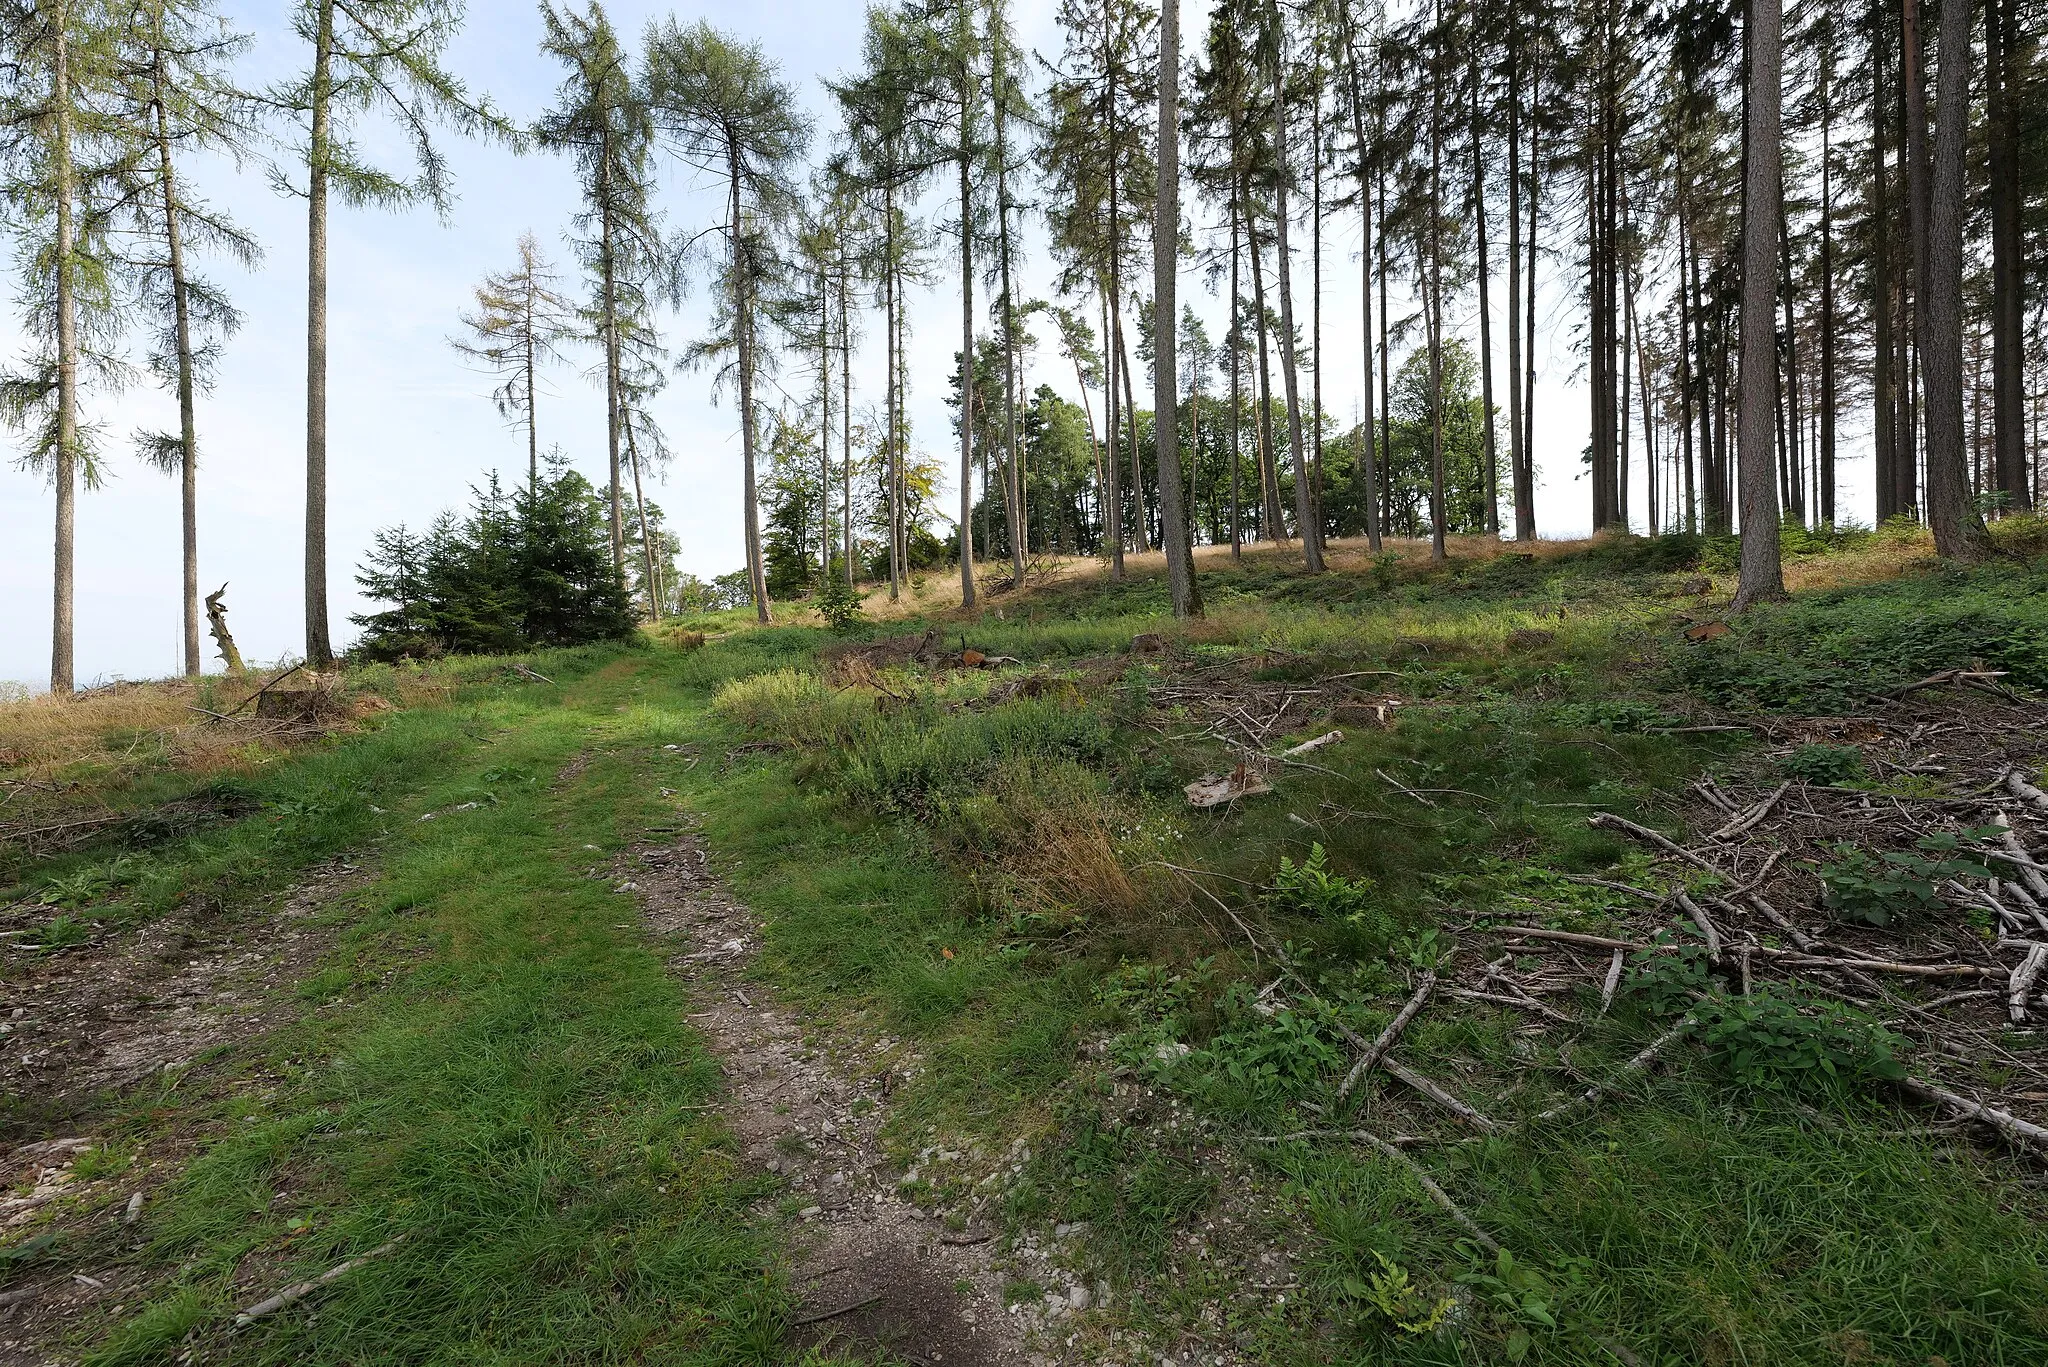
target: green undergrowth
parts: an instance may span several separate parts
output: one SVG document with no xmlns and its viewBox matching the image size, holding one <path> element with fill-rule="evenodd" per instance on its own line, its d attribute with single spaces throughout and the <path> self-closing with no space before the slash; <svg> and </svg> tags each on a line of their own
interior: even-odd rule
<svg viewBox="0 0 2048 1367">
<path fill-rule="evenodd" d="M 1593 1000 L 1560 1003 L 1595 1021 L 1566 1054 L 1487 1007 L 1429 1012 L 1403 1037 L 1403 1058 L 1514 1122 L 1624 1062 L 1688 1006 L 1700 1021 L 1664 1074 L 1587 1113 L 1417 1155 L 1510 1254 L 1476 1247 L 1399 1165 L 1357 1145 L 1261 1138 L 1346 1123 L 1327 1106 L 1357 1036 L 1380 1030 L 1459 923 L 1529 922 L 1599 931 L 1629 903 L 1572 875 L 1646 877 L 1640 853 L 1586 822 L 1599 809 L 1679 830 L 1669 811 L 1699 773 L 1757 762 L 1741 733 L 1687 730 L 1759 699 L 1721 687 L 1723 660 L 1803 662 L 1837 684 L 1994 660 L 2020 674 L 2035 581 L 2014 567 L 1811 594 L 1701 646 L 1684 639 L 1669 600 L 1721 554 L 1716 542 L 1669 537 L 1552 561 L 1509 557 L 1453 570 L 1307 581 L 1265 567 L 1210 579 L 1207 621 L 1172 624 L 1155 583 L 1064 585 L 943 631 L 943 642 L 1022 660 L 997 676 L 883 668 L 871 684 L 833 674 L 812 652 L 833 638 L 786 629 L 714 643 L 665 674 L 714 700 L 713 735 L 754 748 L 696 797 L 744 895 L 769 918 L 768 976 L 855 1028 L 908 1040 L 923 1059 L 898 1104 L 895 1137 L 908 1149 L 938 1132 L 1039 1140 L 1005 1207 L 1018 1227 L 1085 1225 L 1079 1269 L 1123 1287 L 1119 1318 L 1166 1341 L 1202 1323 L 1271 1362 L 1612 1362 L 1611 1344 L 1645 1362 L 2030 1362 L 2048 1352 L 2048 1250 L 2039 1202 L 2013 1167 L 1957 1138 L 1908 1133 L 1872 1088 L 1897 1073 L 1902 1042 L 1855 1010 L 1782 992 L 1693 1004 L 1692 949 L 1631 970 L 1632 989 L 1605 1019 Z M 1294 684 L 1379 668 L 1362 689 L 1403 704 L 1272 777 L 1276 792 L 1205 813 L 1188 810 L 1181 785 L 1236 762 L 1185 690 L 1190 675 L 1221 669 L 1231 680 Z M 1232 1219 L 1303 1255 L 1300 1286 L 1284 1298 L 1247 1294 L 1238 1267 L 1187 1256 L 1187 1234 Z M 1793 551 L 1823 558 L 1883 536 L 1851 533 Z M 1329 725 L 1314 703 L 1270 751 Z M 1150 1089 L 1137 1108 L 1109 1083 L 1120 1072 Z M 1125 654 L 1140 632 L 1163 636 L 1168 653 Z M 1788 764 L 1835 772 L 1840 757 L 1808 754 Z M 1292 968 L 1271 1001 L 1278 945 Z M 1249 1187 L 1217 1166 L 1248 1163 Z"/>
</svg>

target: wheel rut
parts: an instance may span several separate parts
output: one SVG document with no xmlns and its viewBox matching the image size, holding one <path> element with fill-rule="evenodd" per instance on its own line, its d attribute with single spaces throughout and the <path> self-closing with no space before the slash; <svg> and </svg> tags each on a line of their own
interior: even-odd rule
<svg viewBox="0 0 2048 1367">
<path fill-rule="evenodd" d="M 1022 1328 L 1003 1304 L 1004 1277 L 995 1260 L 992 1231 L 972 1228 L 958 1233 L 896 1193 L 900 1175 L 879 1142 L 897 1073 L 885 1047 L 863 1064 L 852 1045 L 835 1050 L 771 989 L 747 976 L 761 946 L 760 920 L 716 877 L 700 836 L 689 833 L 637 847 L 616 867 L 620 889 L 637 894 L 646 926 L 668 950 L 671 971 L 691 989 L 690 1020 L 720 1059 L 728 1088 L 727 1115 L 748 1163 L 783 1180 L 783 1194 L 762 1203 L 761 1218 L 772 1220 L 787 1198 L 801 1200 L 793 1239 L 794 1281 L 801 1299 L 792 1324 L 804 1342 L 829 1349 L 880 1350 L 908 1362 L 953 1367 L 1023 1367 L 1048 1361 L 1025 1348 Z"/>
</svg>

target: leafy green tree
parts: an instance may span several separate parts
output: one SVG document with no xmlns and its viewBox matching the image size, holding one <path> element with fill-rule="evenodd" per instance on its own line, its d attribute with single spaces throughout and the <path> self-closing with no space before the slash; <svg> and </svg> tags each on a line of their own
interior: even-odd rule
<svg viewBox="0 0 2048 1367">
<path fill-rule="evenodd" d="M 782 266 L 775 235 L 790 224 L 798 198 L 793 178 L 812 131 L 794 93 L 758 44 L 740 43 L 702 21 L 685 29 L 673 20 L 649 28 L 649 106 L 672 154 L 698 172 L 719 177 L 727 187 L 727 217 L 720 227 L 729 247 L 718 276 L 719 310 L 715 335 L 690 349 L 697 362 L 729 357 L 741 414 L 745 543 L 759 621 L 770 621 L 765 565 L 762 557 L 757 476 L 755 382 L 761 362 L 757 338 L 762 307 Z"/>
<path fill-rule="evenodd" d="M 444 65 L 444 53 L 464 20 L 461 0 L 294 0 L 293 31 L 311 49 L 305 73 L 272 89 L 268 103 L 305 129 L 297 154 L 307 176 L 301 188 L 279 173 L 277 184 L 305 197 L 308 208 L 307 422 L 305 553 L 306 659 L 313 667 L 323 667 L 333 659 L 327 605 L 327 485 L 328 223 L 331 192 L 346 205 L 400 207 L 427 201 L 444 214 L 450 203 L 451 183 L 446 161 L 431 135 L 436 123 L 516 143 L 515 130 L 486 100 L 473 96 Z M 369 161 L 356 137 L 356 120 L 375 111 L 391 115 L 412 145 L 415 164 L 411 178 L 382 169 Z"/>
</svg>

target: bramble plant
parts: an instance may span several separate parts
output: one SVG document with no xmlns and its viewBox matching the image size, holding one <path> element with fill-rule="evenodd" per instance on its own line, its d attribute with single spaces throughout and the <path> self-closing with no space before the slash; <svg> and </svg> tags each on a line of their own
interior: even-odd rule
<svg viewBox="0 0 2048 1367">
<path fill-rule="evenodd" d="M 1778 761 L 1780 770 L 1788 778 L 1807 783 L 1832 786 L 1848 784 L 1866 778 L 1867 769 L 1861 748 L 1851 745 L 1808 744 L 1799 747 Z"/>
<path fill-rule="evenodd" d="M 1905 1074 L 1896 1054 L 1904 1040 L 1843 1004 L 1811 999 L 1793 989 L 1764 988 L 1746 996 L 1715 997 L 1697 1007 L 1701 1039 L 1742 1085 L 1785 1092 L 1816 1084 L 1824 1077 L 1832 1080 L 1895 1079 Z"/>
<path fill-rule="evenodd" d="M 1824 887 L 1824 904 L 1842 920 L 1883 928 L 1898 911 L 1931 910 L 1941 905 L 1940 884 L 1945 880 L 1964 877 L 1989 878 L 1991 870 L 1975 859 L 1964 857 L 1964 839 L 1984 838 L 1983 830 L 1972 830 L 1961 836 L 1948 833 L 1929 834 L 1916 842 L 1917 852 L 1887 852 L 1875 857 L 1844 841 L 1829 846 L 1838 862 L 1818 868 Z"/>
</svg>

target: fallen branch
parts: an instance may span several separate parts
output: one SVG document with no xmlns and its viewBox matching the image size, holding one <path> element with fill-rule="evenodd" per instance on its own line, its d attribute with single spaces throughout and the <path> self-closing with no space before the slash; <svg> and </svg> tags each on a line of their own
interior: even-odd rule
<svg viewBox="0 0 2048 1367">
<path fill-rule="evenodd" d="M 238 1313 L 234 1321 L 235 1327 L 241 1327 L 289 1306 L 314 1291 L 345 1276 L 365 1263 L 390 1253 L 406 1236 L 402 1234 L 378 1247 L 327 1270 L 316 1277 L 286 1288 Z"/>
<path fill-rule="evenodd" d="M 2015 767 L 2006 769 L 2003 782 L 2008 791 L 2015 797 L 2045 811 L 2048 811 L 2048 794 L 2023 778 L 2019 769 Z"/>
<path fill-rule="evenodd" d="M 1495 1123 L 1429 1078 L 1388 1057 L 1382 1060 L 1382 1066 L 1387 1073 L 1423 1095 L 1444 1109 L 1477 1128 L 1489 1131 L 1496 1129 Z"/>
<path fill-rule="evenodd" d="M 1339 1103 L 1345 1100 L 1357 1084 L 1386 1053 L 1409 1023 L 1422 1010 L 1435 988 L 1439 976 L 1434 967 L 1427 970 L 1414 992 L 1394 1018 L 1359 1057 L 1338 1088 L 1336 1098 Z"/>
<path fill-rule="evenodd" d="M 1937 672 L 1925 678 L 1873 696 L 1898 699 L 1922 689 L 1953 683 L 1968 683 L 1991 680 L 2004 677 L 2007 671 L 1968 671 L 1957 669 L 1950 669 Z"/>
<path fill-rule="evenodd" d="M 1603 949 L 1632 951 L 1647 948 L 1643 943 L 1590 934 L 1550 930 L 1542 928 L 1518 926 L 1498 927 L 1503 933 Z"/>
<path fill-rule="evenodd" d="M 1897 1085 L 1909 1094 L 1934 1103 L 1960 1117 L 1980 1121 L 1998 1130 L 2012 1143 L 2048 1151 L 2048 1129 L 2016 1117 L 2007 1112 L 1986 1106 L 1940 1087 L 1911 1077 L 1898 1079 Z"/>
<path fill-rule="evenodd" d="M 2044 966 L 2048 964 L 2048 944 L 2036 943 L 2030 948 L 2020 966 L 2013 971 L 2008 986 L 2008 1008 L 2010 1020 L 2015 1024 L 2023 1024 L 2026 1019 L 2027 1000 Z"/>
<path fill-rule="evenodd" d="M 1769 957 L 1782 966 L 1793 968 L 1826 968 L 1897 974 L 1927 978 L 1972 977 L 1997 978 L 2005 976 L 2007 971 L 2002 968 L 1955 964 L 1912 964 L 1874 959 L 1857 959 L 1806 954 L 1758 945 L 1756 952 Z"/>
<path fill-rule="evenodd" d="M 1370 1146 L 1405 1167 L 1429 1196 L 1476 1242 L 1490 1251 L 1499 1253 L 1501 1245 L 1470 1217 L 1416 1161 L 1399 1148 L 1370 1131 L 1359 1130 L 1351 1132 L 1351 1137 Z"/>
<path fill-rule="evenodd" d="M 1727 877 L 1726 872 L 1705 858 L 1685 849 L 1658 832 L 1610 813 L 1598 812 L 1588 819 L 1589 824 L 1597 828 L 1613 829 L 1625 833 L 1666 853 L 1722 877 Z"/>
<path fill-rule="evenodd" d="M 800 1327 L 836 1318 L 870 1306 L 883 1299 L 884 1293 L 877 1292 L 863 1299 L 829 1310 L 795 1318 L 789 1321 L 790 1327 Z"/>
<path fill-rule="evenodd" d="M 1625 1079 L 1646 1069 L 1664 1049 L 1696 1026 L 1696 1018 L 1688 1014 L 1666 1032 L 1629 1059 L 1606 1080 L 1596 1083 L 1535 1115 L 1528 1123 L 1544 1123 L 1583 1105 L 1591 1105 Z"/>
<path fill-rule="evenodd" d="M 1375 768 L 1374 773 L 1398 791 L 1427 807 L 1434 809 L 1439 805 L 1422 794 L 1404 785 L 1397 780 L 1388 775 L 1381 769 Z"/>
<path fill-rule="evenodd" d="M 2000 829 L 1999 839 L 2005 850 L 2004 860 L 2020 867 L 2022 880 L 2034 897 L 2048 901 L 2048 879 L 2041 871 L 2042 866 L 2035 862 L 2025 847 L 2021 845 L 2006 813 L 1999 811 L 1993 824 Z M 1995 858 L 2001 857 L 1998 853 L 1987 851 Z"/>
<path fill-rule="evenodd" d="M 1700 930 L 1705 938 L 1710 962 L 1717 965 L 1721 963 L 1724 957 L 1721 938 L 1717 929 L 1709 917 L 1689 895 L 1682 891 L 1674 893 L 1674 899 Z"/>
<path fill-rule="evenodd" d="M 1520 996 L 1467 989 L 1453 989 L 1450 995 L 1461 1000 L 1487 1002 L 1527 1011 L 1564 1024 L 1575 1024 L 1572 1018 L 1527 995 Z"/>
<path fill-rule="evenodd" d="M 1600 1014 L 1605 1015 L 1610 1008 L 1618 986 L 1624 964 L 1625 952 L 1617 947 L 1613 952 L 1603 984 L 1601 997 Z"/>
<path fill-rule="evenodd" d="M 1785 781 L 1773 793 L 1711 834 L 1708 838 L 1716 842 L 1730 840 L 1752 829 L 1768 816 L 1792 786 L 1790 781 Z"/>
</svg>

